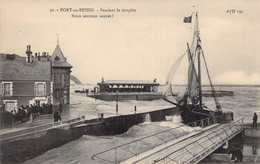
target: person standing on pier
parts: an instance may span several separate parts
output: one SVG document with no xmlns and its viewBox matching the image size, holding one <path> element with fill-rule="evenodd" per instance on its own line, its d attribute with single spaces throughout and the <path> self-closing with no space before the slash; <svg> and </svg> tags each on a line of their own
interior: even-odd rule
<svg viewBox="0 0 260 164">
<path fill-rule="evenodd" d="M 258 117 L 256 113 L 254 113 L 253 120 L 253 127 L 257 127 L 257 121 Z"/>
<path fill-rule="evenodd" d="M 54 122 L 58 122 L 58 120 L 62 121 L 61 118 L 60 114 L 56 109 L 53 115 L 54 118 Z"/>
<path fill-rule="evenodd" d="M 60 102 L 59 108 L 59 112 L 62 113 L 62 104 Z"/>
</svg>

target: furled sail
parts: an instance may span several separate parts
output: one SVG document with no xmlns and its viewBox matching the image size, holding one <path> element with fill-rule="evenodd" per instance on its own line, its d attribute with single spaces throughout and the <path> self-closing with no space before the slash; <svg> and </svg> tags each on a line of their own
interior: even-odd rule
<svg viewBox="0 0 260 164">
<path fill-rule="evenodd" d="M 197 104 L 199 99 L 199 92 L 198 88 L 199 86 L 198 77 L 194 63 L 195 63 L 195 59 L 197 55 L 196 54 L 196 50 L 191 52 L 188 46 L 188 59 L 189 63 L 188 72 L 188 85 L 187 83 L 188 89 L 188 97 L 192 104 Z M 198 42 L 194 42 L 192 43 L 196 43 Z M 195 38 L 194 40 L 196 40 Z M 192 46 L 193 48 L 193 45 Z M 193 52 L 195 53 L 192 53 Z"/>
</svg>

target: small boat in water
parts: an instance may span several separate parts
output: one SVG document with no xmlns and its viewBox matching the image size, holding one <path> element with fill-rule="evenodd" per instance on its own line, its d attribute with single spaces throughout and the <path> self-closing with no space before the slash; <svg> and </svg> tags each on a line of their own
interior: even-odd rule
<svg viewBox="0 0 260 164">
<path fill-rule="evenodd" d="M 89 92 L 89 90 L 87 89 L 82 88 L 84 89 L 80 90 L 75 90 L 75 93 L 84 93 L 88 94 Z"/>
<path fill-rule="evenodd" d="M 204 53 L 202 47 L 201 39 L 199 34 L 198 19 L 198 14 L 197 12 L 188 17 L 184 17 L 184 23 L 192 23 L 193 17 L 195 25 L 193 39 L 191 45 L 187 44 L 187 49 L 184 54 L 179 57 L 172 66 L 171 70 L 168 75 L 164 92 L 164 100 L 178 106 L 181 112 L 181 116 L 185 124 L 208 117 L 212 116 L 216 116 L 218 122 L 228 122 L 233 120 L 233 112 L 228 112 L 224 113 L 218 100 L 217 95 L 211 80 Z M 184 91 L 178 94 L 177 96 L 173 94 L 171 84 L 174 75 L 181 61 L 186 54 L 188 57 L 188 80 L 187 85 Z M 203 102 L 202 93 L 201 72 L 201 58 L 203 59 L 205 66 L 207 75 L 211 89 L 210 94 L 214 99 L 216 107 L 216 110 L 212 110 L 207 107 Z M 174 99 L 172 100 L 168 97 L 173 97 Z"/>
</svg>

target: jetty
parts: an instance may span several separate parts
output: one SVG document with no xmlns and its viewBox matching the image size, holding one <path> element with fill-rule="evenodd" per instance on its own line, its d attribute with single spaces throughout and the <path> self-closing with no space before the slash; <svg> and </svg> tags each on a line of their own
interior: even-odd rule
<svg viewBox="0 0 260 164">
<path fill-rule="evenodd" d="M 184 125 L 151 135 L 125 144 L 119 145 L 115 147 L 96 154 L 92 156 L 92 159 L 98 162 L 121 163 L 197 163 L 206 158 L 216 150 L 224 145 L 235 137 L 243 132 L 243 118 L 237 120 L 230 123 L 222 124 L 217 123 L 216 117 L 210 117 L 189 124 L 189 126 L 194 127 L 192 131 L 186 127 Z M 111 154 L 114 156 L 108 159 L 104 159 L 104 154 Z M 183 133 L 174 133 L 176 130 Z M 152 138 L 153 142 L 149 142 Z"/>
<path fill-rule="evenodd" d="M 93 98 L 108 101 L 116 101 L 135 100 L 139 100 L 143 101 L 147 100 L 148 101 L 152 100 L 161 99 L 163 96 L 161 92 L 158 92 L 158 87 L 160 84 L 156 82 L 156 78 L 152 81 L 140 80 L 106 80 L 106 81 L 102 78 L 101 82 L 97 83 L 98 87 L 95 87 L 93 91 L 89 94 L 87 94 L 88 97 L 92 97 Z"/>
<path fill-rule="evenodd" d="M 106 101 L 125 101 L 129 100 L 144 101 L 150 101 L 158 99 L 163 99 L 163 97 L 164 97 L 162 92 L 127 92 L 119 93 L 113 92 L 115 93 L 99 92 L 89 92 L 89 93 L 85 90 L 75 90 L 75 93 L 87 93 L 87 96 L 90 97 Z M 202 91 L 202 96 L 205 97 L 212 97 L 217 96 L 215 97 L 233 96 L 235 92 L 231 91 L 216 91 L 213 93 L 212 91 L 206 90 L 204 91 Z M 176 96 L 180 93 L 176 92 L 173 92 L 173 96 Z"/>
<path fill-rule="evenodd" d="M 98 153 L 92 155 L 93 162 L 104 163 L 192 163 L 197 163 L 204 160 L 211 159 L 228 159 L 229 155 L 215 153 L 215 151 L 230 142 L 237 137 L 248 135 L 254 137 L 259 137 L 259 129 L 253 129 L 248 126 L 244 126 L 243 122 L 243 118 L 229 123 L 220 124 L 218 118 L 214 117 L 210 117 L 185 125 L 183 125 L 143 137 L 125 144 L 119 145 Z M 35 157 L 51 149 L 55 148 L 86 135 L 98 135 L 96 136 L 122 134 L 134 125 L 147 121 L 153 122 L 166 120 L 167 116 L 178 115 L 178 108 L 167 108 L 148 112 L 113 116 L 107 117 L 102 117 L 94 119 L 87 119 L 83 116 L 65 121 L 45 124 L 20 130 L 0 134 L 1 162 L 6 163 L 13 163 L 22 162 Z M 245 156 L 245 160 L 249 162 L 260 162 L 259 155 L 254 156 Z M 107 160 L 103 155 L 109 158 Z"/>
<path fill-rule="evenodd" d="M 9 131 L 0 134 L 0 151 L 1 149 L 0 159 L 1 163 L 20 163 L 40 155 L 45 152 L 49 150 L 63 145 L 73 140 L 75 140 L 85 135 L 94 135 L 98 136 L 105 135 L 112 135 L 121 134 L 125 132 L 134 125 L 145 122 L 147 115 L 151 121 L 161 121 L 165 120 L 166 116 L 174 115 L 179 112 L 178 108 L 166 108 L 164 109 L 160 109 L 148 112 L 140 113 L 129 114 L 106 117 L 102 117 L 91 119 L 87 119 L 83 116 L 77 118 L 71 119 L 64 121 L 44 124 L 18 130 Z"/>
</svg>

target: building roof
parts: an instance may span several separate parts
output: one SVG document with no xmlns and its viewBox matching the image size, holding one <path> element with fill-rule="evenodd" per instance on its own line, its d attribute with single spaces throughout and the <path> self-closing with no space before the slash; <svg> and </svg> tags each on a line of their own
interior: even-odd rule
<svg viewBox="0 0 260 164">
<path fill-rule="evenodd" d="M 159 85 L 159 83 L 154 82 L 146 80 L 106 80 L 106 81 L 98 83 L 96 84 L 101 85 L 112 85 L 110 84 L 117 85 L 130 85 L 134 84 L 141 85 Z"/>
<path fill-rule="evenodd" d="M 32 63 L 27 63 L 26 61 L 26 57 L 22 57 L 18 55 L 14 54 L 10 55 L 11 54 L 0 54 L 0 79 L 4 81 L 12 81 L 16 80 L 19 81 L 23 80 L 24 82 L 25 80 L 32 81 L 30 80 L 37 81 L 51 81 L 51 62 L 49 61 L 41 61 L 35 60 L 34 59 Z"/>
<path fill-rule="evenodd" d="M 57 45 L 52 55 L 52 66 L 55 67 L 63 67 L 72 68 L 72 64 L 71 66 L 67 61 L 67 60 L 63 54 L 61 49 L 59 45 Z"/>
</svg>

